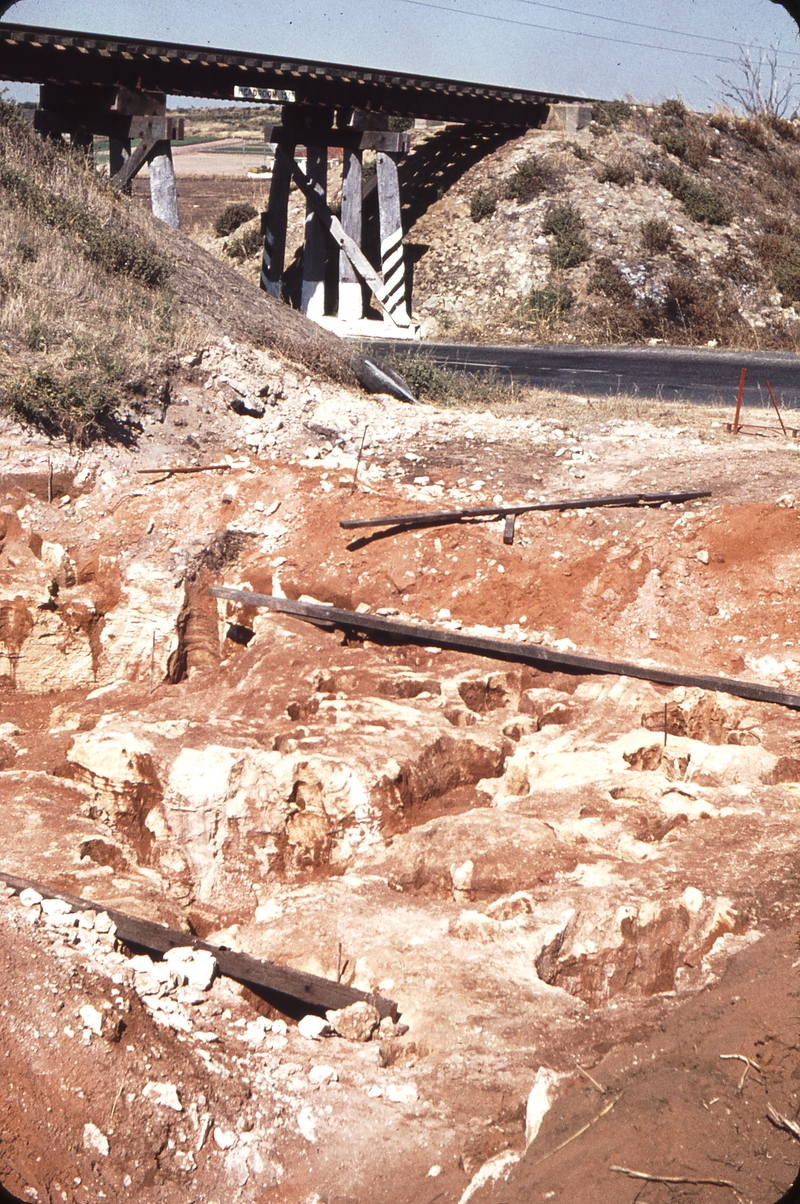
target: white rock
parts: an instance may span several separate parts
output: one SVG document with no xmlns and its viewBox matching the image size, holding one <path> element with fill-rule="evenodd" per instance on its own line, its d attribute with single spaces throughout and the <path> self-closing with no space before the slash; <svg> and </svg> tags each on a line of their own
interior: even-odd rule
<svg viewBox="0 0 800 1204">
<path fill-rule="evenodd" d="M 297 1028 L 300 1035 L 309 1040 L 318 1040 L 325 1036 L 331 1035 L 333 1031 L 332 1027 L 326 1019 L 312 1014 L 308 1014 L 299 1021 Z"/>
<path fill-rule="evenodd" d="M 526 1148 L 536 1139 L 544 1117 L 551 1107 L 554 1089 L 562 1076 L 548 1068 L 540 1067 L 535 1074 L 533 1086 L 529 1094 L 526 1109 Z"/>
<path fill-rule="evenodd" d="M 99 933 L 116 933 L 116 926 L 106 911 L 97 914 L 94 923 L 95 930 Z"/>
<path fill-rule="evenodd" d="M 64 900 L 56 898 L 50 899 L 42 899 L 41 904 L 43 913 L 48 917 L 54 918 L 64 916 L 72 912 L 71 905 Z"/>
<path fill-rule="evenodd" d="M 272 1032 L 277 1035 L 284 1036 L 288 1033 L 288 1026 L 285 1021 L 281 1019 L 277 1019 L 272 1022 Z"/>
<path fill-rule="evenodd" d="M 182 1112 L 183 1108 L 175 1084 L 168 1082 L 157 1082 L 152 1080 L 147 1082 L 142 1092 L 143 1097 L 150 1100 L 156 1105 L 169 1108 L 177 1112 Z"/>
<path fill-rule="evenodd" d="M 192 960 L 181 965 L 186 976 L 188 985 L 200 990 L 208 990 L 211 986 L 217 971 L 217 961 L 210 952 L 203 950 L 195 950 Z"/>
<path fill-rule="evenodd" d="M 322 1064 L 318 1064 L 311 1067 L 308 1074 L 309 1081 L 316 1084 L 321 1084 L 327 1082 L 337 1082 L 339 1077 L 335 1069 L 330 1066 Z"/>
<path fill-rule="evenodd" d="M 693 915 L 698 913 L 702 907 L 704 900 L 703 894 L 695 887 L 689 886 L 684 890 L 681 900 L 688 911 Z"/>
<path fill-rule="evenodd" d="M 709 563 L 709 554 L 707 550 L 699 550 L 696 554 L 696 559 L 700 562 L 706 565 Z"/>
<path fill-rule="evenodd" d="M 365 1042 L 369 1041 L 380 1023 L 380 1015 L 374 1006 L 365 1001 L 358 1001 L 342 1009 L 326 1011 L 326 1017 L 336 1034 L 350 1041 Z"/>
<path fill-rule="evenodd" d="M 96 1008 L 92 1005 L 88 1004 L 80 1008 L 79 1014 L 85 1027 L 99 1036 L 102 1032 L 103 1024 L 103 1014 Z"/>
<path fill-rule="evenodd" d="M 296 1121 L 299 1131 L 308 1141 L 312 1143 L 316 1141 L 316 1126 L 312 1110 L 310 1106 L 306 1106 L 296 1115 Z"/>
<path fill-rule="evenodd" d="M 233 1148 L 237 1140 L 235 1132 L 216 1125 L 213 1131 L 213 1137 L 216 1144 L 220 1149 L 225 1150 Z"/>
<path fill-rule="evenodd" d="M 164 959 L 174 970 L 178 970 L 184 977 L 187 984 L 199 990 L 209 990 L 217 969 L 217 961 L 209 950 L 200 950 L 182 946 L 169 949 L 164 955 Z"/>
<path fill-rule="evenodd" d="M 519 1153 L 512 1151 L 503 1151 L 486 1162 L 475 1174 L 459 1200 L 459 1204 L 466 1204 L 490 1180 L 506 1179 L 512 1166 L 518 1162 L 520 1157 Z"/>
<path fill-rule="evenodd" d="M 97 1126 L 91 1123 L 84 1124 L 83 1137 L 83 1148 L 88 1151 L 96 1153 L 103 1156 L 108 1156 L 109 1152 L 109 1143 L 108 1139 Z"/>
<path fill-rule="evenodd" d="M 190 961 L 194 958 L 195 950 L 190 946 L 177 946 L 169 949 L 163 955 L 164 960 L 169 963 L 181 963 Z"/>
<path fill-rule="evenodd" d="M 393 1102 L 407 1105 L 416 1102 L 418 1098 L 418 1092 L 415 1084 L 394 1084 L 386 1087 L 384 1091 L 385 1097 Z"/>
<path fill-rule="evenodd" d="M 202 1030 L 200 1031 L 195 1031 L 194 1034 L 195 1039 L 203 1043 L 213 1043 L 219 1041 L 219 1037 L 218 1034 L 212 1031 L 206 1031 Z"/>
<path fill-rule="evenodd" d="M 20 893 L 19 899 L 23 906 L 27 907 L 31 907 L 42 904 L 43 898 L 40 893 L 31 888 L 25 888 Z"/>
<path fill-rule="evenodd" d="M 154 967 L 153 960 L 147 955 L 136 955 L 128 959 L 127 966 L 135 973 L 143 973 L 152 974 Z M 95 927 L 98 926 L 96 921 Z"/>
<path fill-rule="evenodd" d="M 427 1177 L 436 1178 L 441 1174 L 442 1168 L 440 1165 L 432 1165 L 427 1174 Z"/>
<path fill-rule="evenodd" d="M 249 1043 L 255 1045 L 262 1044 L 266 1036 L 265 1026 L 263 1021 L 255 1021 L 247 1024 L 242 1038 Z"/>
<path fill-rule="evenodd" d="M 474 869 L 474 864 L 471 860 L 467 860 L 461 866 L 452 866 L 450 869 L 450 874 L 454 889 L 457 891 L 468 891 L 471 886 Z"/>
<path fill-rule="evenodd" d="M 195 1006 L 206 1002 L 206 994 L 193 987 L 187 986 L 182 986 L 177 989 L 175 995 L 176 1001 L 181 1005 Z"/>
</svg>

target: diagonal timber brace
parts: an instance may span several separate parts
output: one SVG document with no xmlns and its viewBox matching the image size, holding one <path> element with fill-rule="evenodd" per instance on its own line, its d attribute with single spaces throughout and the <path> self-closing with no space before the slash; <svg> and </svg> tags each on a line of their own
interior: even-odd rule
<svg viewBox="0 0 800 1204">
<path fill-rule="evenodd" d="M 393 315 L 387 306 L 388 292 L 381 277 L 375 270 L 355 242 L 344 230 L 339 220 L 331 211 L 324 197 L 310 185 L 294 160 L 291 168 L 292 178 L 313 208 L 316 216 L 351 263 L 355 271 L 361 276 L 372 291 L 381 309 L 395 325 L 408 325 L 408 318 L 401 313 Z"/>
<path fill-rule="evenodd" d="M 118 189 L 124 189 L 138 173 L 144 165 L 157 144 L 158 140 L 145 138 L 126 159 L 122 167 L 111 179 L 111 183 Z"/>
</svg>

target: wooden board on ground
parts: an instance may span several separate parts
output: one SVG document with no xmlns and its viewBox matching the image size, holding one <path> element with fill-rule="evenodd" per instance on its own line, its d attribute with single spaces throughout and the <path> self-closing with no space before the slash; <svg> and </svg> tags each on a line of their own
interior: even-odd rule
<svg viewBox="0 0 800 1204">
<path fill-rule="evenodd" d="M 319 976 L 216 946 L 183 932 L 125 914 L 105 905 L 80 898 L 34 881 L 0 871 L 0 881 L 19 892 L 28 888 L 38 891 L 44 898 L 61 898 L 75 910 L 105 911 L 116 925 L 118 937 L 125 942 L 161 955 L 173 947 L 190 947 L 212 953 L 222 973 L 246 985 L 271 992 L 299 1002 L 311 1010 L 320 1011 L 343 1008 L 361 1000 L 374 1005 L 381 1017 L 397 1015 L 397 1004 L 392 1000 L 365 992 Z"/>
</svg>

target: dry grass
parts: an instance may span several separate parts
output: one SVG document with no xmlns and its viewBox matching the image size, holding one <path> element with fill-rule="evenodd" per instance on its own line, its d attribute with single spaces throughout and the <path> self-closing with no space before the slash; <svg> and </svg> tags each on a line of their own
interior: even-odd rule
<svg viewBox="0 0 800 1204">
<path fill-rule="evenodd" d="M 178 314 L 169 284 L 170 264 L 129 202 L 117 196 L 81 157 L 62 147 L 39 141 L 10 104 L 0 106 L 0 394 L 23 419 L 42 424 L 49 431 L 82 438 L 99 433 L 98 423 L 111 413 L 127 378 L 157 372 L 196 338 L 195 328 Z M 62 429 L 57 422 L 58 399 L 84 397 L 89 410 L 76 423 L 67 416 Z M 42 406 L 36 403 L 37 392 L 42 395 Z"/>
</svg>

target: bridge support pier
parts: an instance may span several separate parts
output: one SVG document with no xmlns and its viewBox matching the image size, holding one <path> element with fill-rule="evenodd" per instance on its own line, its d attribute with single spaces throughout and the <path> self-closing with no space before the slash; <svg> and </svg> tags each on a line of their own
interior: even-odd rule
<svg viewBox="0 0 800 1204">
<path fill-rule="evenodd" d="M 362 209 L 363 151 L 344 148 L 343 161 L 341 222 L 345 233 L 360 247 L 362 243 Z M 344 251 L 339 251 L 339 281 L 338 312 L 339 318 L 346 322 L 359 321 L 363 318 L 362 286 L 350 261 Z"/>
<path fill-rule="evenodd" d="M 403 236 L 399 178 L 396 158 L 389 153 L 377 152 L 376 159 L 378 194 L 381 265 L 384 284 L 387 291 L 386 308 L 395 320 L 403 320 L 407 324 L 409 320 L 406 303 L 406 276 L 402 241 Z"/>
<path fill-rule="evenodd" d="M 170 140 L 157 140 L 149 157 L 149 168 L 151 203 L 152 211 L 155 216 L 174 228 L 179 228 L 179 221 L 177 187 L 172 156 Z"/>
<path fill-rule="evenodd" d="M 264 240 L 260 285 L 263 290 L 279 300 L 282 296 L 282 280 L 284 267 L 287 227 L 287 209 L 295 151 L 294 141 L 280 141 L 276 146 L 267 212 L 262 215 L 262 232 Z"/>
<path fill-rule="evenodd" d="M 263 215 L 264 247 L 260 287 L 274 296 L 282 295 L 289 185 L 292 178 L 306 197 L 301 311 L 316 321 L 325 321 L 325 249 L 328 236 L 339 247 L 338 296 L 338 321 L 353 325 L 363 318 L 362 280 L 369 286 L 387 322 L 397 332 L 409 329 L 400 191 L 396 157 L 409 151 L 409 135 L 388 130 L 363 128 L 379 119 L 372 115 L 349 112 L 350 124 L 333 127 L 333 111 L 285 105 L 282 125 L 265 127 L 265 139 L 277 146 L 267 213 Z M 377 180 L 382 274 L 371 266 L 361 250 L 363 223 L 363 150 L 375 150 Z M 343 161 L 341 221 L 328 208 L 326 192 L 328 148 L 342 147 Z M 299 143 L 306 146 L 306 174 L 302 176 L 294 158 Z"/>
<path fill-rule="evenodd" d="M 112 183 L 129 192 L 131 180 L 147 162 L 150 169 L 151 204 L 155 216 L 177 229 L 178 223 L 177 187 L 172 159 L 171 140 L 183 138 L 183 121 L 166 118 L 166 96 L 162 93 L 131 90 L 125 87 L 100 88 L 88 86 L 47 84 L 41 86 L 39 106 L 34 115 L 34 126 L 44 136 L 70 135 L 73 144 L 91 153 L 94 136 L 109 138 L 109 167 Z M 135 151 L 131 151 L 131 139 L 142 139 Z"/>
<path fill-rule="evenodd" d="M 325 315 L 325 283 L 326 231 L 315 211 L 312 198 L 307 197 L 306 205 L 301 312 L 316 322 Z M 307 150 L 307 179 L 310 190 L 327 205 L 327 147 L 308 145 Z"/>
</svg>

